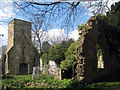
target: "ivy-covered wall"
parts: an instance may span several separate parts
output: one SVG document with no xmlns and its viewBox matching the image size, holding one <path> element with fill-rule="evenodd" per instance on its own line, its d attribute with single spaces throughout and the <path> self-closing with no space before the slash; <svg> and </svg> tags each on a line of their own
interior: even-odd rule
<svg viewBox="0 0 120 90">
<path fill-rule="evenodd" d="M 82 38 L 79 42 L 79 44 L 77 48 L 77 54 L 78 58 L 77 62 L 76 73 L 77 73 L 76 78 L 82 80 L 86 82 L 99 81 L 109 81 L 114 79 L 118 80 L 120 76 L 120 69 L 119 71 L 120 65 L 120 31 L 119 27 L 120 15 L 120 8 L 118 8 L 116 12 L 115 13 L 115 10 L 113 14 L 112 9 L 107 16 L 98 15 L 92 17 L 88 20 L 86 25 L 82 25 L 82 28 L 79 28 L 79 33 Z M 113 7 L 120 7 L 118 4 L 114 4 L 116 5 Z M 117 17 L 117 19 L 112 18 L 110 17 L 115 17 L 113 16 Z M 101 66 L 97 64 L 101 64 L 103 66 Z M 119 1 L 118 3 L 120 3 Z M 118 19 L 118 21 L 116 20 Z"/>
</svg>

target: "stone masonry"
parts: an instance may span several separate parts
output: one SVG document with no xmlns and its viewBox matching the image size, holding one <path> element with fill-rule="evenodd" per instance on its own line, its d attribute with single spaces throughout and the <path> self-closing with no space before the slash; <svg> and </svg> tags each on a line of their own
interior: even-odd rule
<svg viewBox="0 0 120 90">
<path fill-rule="evenodd" d="M 34 62 L 34 55 L 32 47 L 31 34 L 31 23 L 29 22 L 16 19 L 13 19 L 8 25 L 8 40 L 7 44 L 8 43 L 6 56 L 5 69 L 5 73 L 7 74 L 20 75 L 32 73 L 32 69 Z"/>
<path fill-rule="evenodd" d="M 105 28 L 108 27 L 105 22 L 101 20 L 98 19 L 100 18 L 92 17 L 86 22 L 88 23 L 84 26 L 86 27 L 84 30 L 80 30 L 81 41 L 80 39 L 79 44 L 77 50 L 77 56 L 78 58 L 76 70 L 76 78 L 85 82 L 102 81 L 112 80 L 114 78 L 119 78 L 120 74 L 120 69 L 119 71 L 120 65 L 120 58 L 117 51 L 117 47 L 115 46 L 120 46 L 115 44 L 118 43 L 119 43 L 120 33 L 116 31 L 116 32 L 111 30 L 110 26 L 109 28 Z M 97 53 L 98 55 L 98 51 L 99 51 L 100 55 L 99 58 L 98 58 Z M 111 36 L 107 36 L 111 34 Z M 99 50 L 98 50 L 98 46 L 99 46 Z M 99 63 L 98 60 L 99 59 L 100 59 Z M 111 33 L 114 32 L 116 33 Z M 100 64 L 102 65 L 97 65 Z"/>
</svg>

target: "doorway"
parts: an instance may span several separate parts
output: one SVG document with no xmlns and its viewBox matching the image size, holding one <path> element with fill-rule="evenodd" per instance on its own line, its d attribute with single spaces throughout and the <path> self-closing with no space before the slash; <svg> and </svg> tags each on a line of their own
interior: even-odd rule
<svg viewBox="0 0 120 90">
<path fill-rule="evenodd" d="M 19 67 L 19 74 L 22 75 L 27 75 L 28 73 L 28 64 L 24 63 L 21 63 Z"/>
</svg>

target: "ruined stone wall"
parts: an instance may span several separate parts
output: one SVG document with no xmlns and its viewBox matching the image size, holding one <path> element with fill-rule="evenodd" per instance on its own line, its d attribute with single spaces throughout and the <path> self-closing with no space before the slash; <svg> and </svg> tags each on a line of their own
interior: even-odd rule
<svg viewBox="0 0 120 90">
<path fill-rule="evenodd" d="M 77 56 L 79 56 L 78 59 L 77 63 L 76 72 L 77 73 L 76 78 L 82 80 L 86 82 L 90 82 L 104 80 L 112 80 L 112 78 L 120 76 L 120 70 L 119 72 L 120 64 L 119 55 L 117 54 L 117 50 L 113 43 L 111 43 L 111 39 L 112 39 L 116 40 L 114 36 L 116 36 L 113 34 L 112 36 L 114 37 L 109 36 L 110 32 L 111 34 L 112 32 L 111 28 L 105 28 L 108 27 L 105 22 L 101 20 L 98 19 L 98 21 L 95 17 L 91 17 L 93 18 L 90 18 L 85 26 L 85 30 L 80 30 L 81 41 L 80 39 L 79 45 L 77 49 Z M 102 55 L 101 58 L 103 61 L 104 68 L 98 68 L 98 59 L 99 59 L 97 55 L 98 53 L 97 44 L 99 47 L 100 51 Z M 118 32 L 119 35 L 118 36 L 120 35 Z"/>
<path fill-rule="evenodd" d="M 88 28 L 89 29 L 81 30 L 80 37 L 81 35 L 81 41 L 80 39 L 79 45 L 77 49 L 79 58 L 76 70 L 77 75 L 77 79 L 84 80 L 90 81 L 96 78 L 96 74 L 97 70 L 96 71 L 97 67 L 96 69 L 97 65 L 97 57 L 96 52 L 97 54 L 96 47 L 96 46 L 98 38 L 98 29 L 94 30 L 92 26 L 92 21 L 86 24 L 88 25 L 86 25 Z"/>
<path fill-rule="evenodd" d="M 6 73 L 15 74 L 25 74 L 32 73 L 32 69 L 34 62 L 34 55 L 31 43 L 31 23 L 29 22 L 24 21 L 15 19 L 11 21 L 8 26 L 9 30 L 13 32 L 13 38 L 12 40 L 8 39 L 8 44 L 6 58 Z M 14 44 L 11 44 L 12 43 Z"/>
</svg>

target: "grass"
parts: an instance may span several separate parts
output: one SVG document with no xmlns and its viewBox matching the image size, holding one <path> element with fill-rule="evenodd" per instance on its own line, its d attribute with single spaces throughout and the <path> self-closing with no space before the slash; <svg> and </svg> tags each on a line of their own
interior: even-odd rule
<svg viewBox="0 0 120 90">
<path fill-rule="evenodd" d="M 100 82 L 98 83 L 94 83 L 88 86 L 91 88 L 120 88 L 120 82 Z"/>
<path fill-rule="evenodd" d="M 3 87 L 17 88 L 21 88 L 24 87 L 27 82 L 32 82 L 31 78 L 31 74 L 30 76 L 26 75 L 22 76 L 22 75 L 17 76 L 13 75 L 9 75 L 7 76 L 2 76 L 2 83 Z"/>
<path fill-rule="evenodd" d="M 84 85 L 78 80 L 65 79 L 61 80 L 55 79 L 50 75 L 46 75 L 40 74 L 41 75 L 36 75 L 36 77 L 33 81 L 32 79 L 32 75 L 16 75 L 18 76 L 12 75 L 2 76 L 3 80 L 2 78 L 2 88 L 71 88 L 75 89 L 80 88 L 120 88 L 120 82 L 103 82 L 88 84 L 84 84 Z"/>
<path fill-rule="evenodd" d="M 32 79 L 32 75 L 27 76 L 29 75 L 17 75 L 19 76 L 11 75 L 3 76 L 2 79 L 3 77 L 2 82 L 2 87 L 5 88 L 65 88 L 70 84 L 71 80 L 64 79 L 62 80 L 55 79 L 50 75 L 45 75 L 39 74 L 41 75 L 36 75 L 37 79 L 36 77 L 33 81 Z"/>
</svg>

